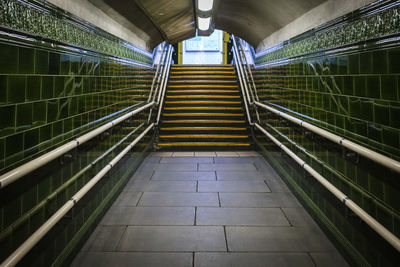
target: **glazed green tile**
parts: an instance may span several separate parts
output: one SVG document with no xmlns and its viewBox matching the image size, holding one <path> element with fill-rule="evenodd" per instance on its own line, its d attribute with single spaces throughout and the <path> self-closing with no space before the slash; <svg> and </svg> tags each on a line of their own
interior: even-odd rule
<svg viewBox="0 0 400 267">
<path fill-rule="evenodd" d="M 26 100 L 29 101 L 33 101 L 38 100 L 40 99 L 41 91 L 41 77 L 37 76 L 27 76 L 26 85 Z"/>
<path fill-rule="evenodd" d="M 400 148 L 399 141 L 399 133 L 398 129 L 395 129 L 387 127 L 383 127 L 383 143 L 389 146 L 391 146 L 395 148 Z"/>
<path fill-rule="evenodd" d="M 397 101 L 398 99 L 398 76 L 396 75 L 382 75 L 381 78 L 381 98 L 386 100 Z"/>
<path fill-rule="evenodd" d="M 70 73 L 70 56 L 66 54 L 61 54 L 60 59 L 60 74 L 65 75 L 69 75 Z"/>
<path fill-rule="evenodd" d="M 400 118 L 400 103 L 396 105 L 397 104 L 391 103 L 390 108 L 390 116 L 392 119 L 390 121 L 392 127 L 395 128 L 399 129 L 400 127 L 400 119 L 397 118 Z"/>
<path fill-rule="evenodd" d="M 63 121 L 58 121 L 52 124 L 52 133 L 55 144 L 56 143 L 60 141 L 62 140 L 63 128 Z M 61 137 L 61 140 L 60 139 Z"/>
<path fill-rule="evenodd" d="M 372 74 L 373 72 L 373 67 L 372 54 L 369 52 L 365 52 L 367 53 L 361 53 L 360 56 L 360 74 Z"/>
<path fill-rule="evenodd" d="M 359 74 L 360 72 L 359 67 L 360 63 L 360 59 L 358 54 L 354 54 L 356 55 L 349 55 L 348 58 L 348 74 Z"/>
<path fill-rule="evenodd" d="M 7 88 L 8 86 L 7 93 L 7 102 L 10 103 L 17 103 L 24 102 L 25 100 L 25 88 L 26 76 L 10 75 L 11 76 L 8 76 Z"/>
<path fill-rule="evenodd" d="M 0 136 L 5 136 L 14 133 L 16 129 L 16 106 L 14 105 L 10 105 L 12 106 L 8 106 L 0 107 L 1 120 L 0 121 Z"/>
<path fill-rule="evenodd" d="M 74 78 L 73 79 L 73 85 L 72 92 L 68 95 L 79 95 L 83 93 L 83 78 L 81 77 L 76 77 Z"/>
<path fill-rule="evenodd" d="M 38 74 L 48 74 L 49 72 L 49 52 L 43 50 L 37 49 L 35 51 L 35 73 Z"/>
<path fill-rule="evenodd" d="M 368 126 L 368 138 L 377 142 L 382 143 L 382 126 L 373 123 L 369 123 Z"/>
<path fill-rule="evenodd" d="M 65 85 L 64 76 L 60 76 L 58 77 L 54 77 L 54 97 L 58 98 L 61 97 L 65 96 L 65 91 L 64 89 Z"/>
<path fill-rule="evenodd" d="M 400 74 L 400 63 L 399 65 L 400 59 L 400 49 L 399 48 L 392 50 L 388 51 L 389 67 L 389 73 L 396 74 Z"/>
<path fill-rule="evenodd" d="M 383 101 L 374 101 L 374 122 L 384 125 L 390 125 L 390 109 L 389 102 Z"/>
<path fill-rule="evenodd" d="M 22 152 L 23 148 L 23 135 L 21 132 L 20 134 L 16 134 L 6 137 L 6 149 L 5 154 L 6 158 L 7 158 L 15 154 Z"/>
<path fill-rule="evenodd" d="M 70 69 L 70 73 L 73 74 L 79 74 L 81 57 L 75 56 L 70 56 L 70 65 L 71 63 Z"/>
<path fill-rule="evenodd" d="M 50 123 L 55 121 L 59 118 L 58 114 L 59 108 L 59 101 L 57 100 L 51 100 L 47 101 L 47 123 Z"/>
<path fill-rule="evenodd" d="M 33 117 L 32 118 L 33 112 L 33 104 L 31 103 L 27 103 L 25 104 L 21 104 L 17 105 L 17 116 L 16 125 L 17 131 L 20 131 L 28 129 L 31 127 L 32 127 Z"/>
<path fill-rule="evenodd" d="M 52 125 L 50 124 L 48 125 L 47 125 L 40 127 L 40 143 L 42 143 L 46 141 L 51 140 L 52 136 Z"/>
<path fill-rule="evenodd" d="M 29 48 L 19 47 L 19 72 L 17 73 L 24 74 L 34 74 L 35 60 L 35 54 L 33 49 Z"/>
<path fill-rule="evenodd" d="M 49 54 L 49 74 L 57 75 L 60 74 L 60 54 L 51 52 Z"/>
<path fill-rule="evenodd" d="M 387 50 L 378 50 L 380 51 L 376 51 L 372 52 L 373 60 L 373 73 L 376 74 L 387 74 L 388 72 L 388 55 Z"/>
<path fill-rule="evenodd" d="M 356 96 L 365 97 L 366 95 L 366 77 L 364 76 L 354 76 L 353 80 L 354 82 L 354 95 Z"/>
<path fill-rule="evenodd" d="M 49 99 L 54 97 L 53 91 L 54 85 L 54 77 L 50 76 L 42 76 L 41 87 L 41 99 Z"/>
<path fill-rule="evenodd" d="M 39 101 L 41 102 L 37 102 L 33 103 L 33 125 L 34 127 L 45 124 L 47 121 L 47 105 L 45 101 Z"/>
<path fill-rule="evenodd" d="M 0 73 L 3 74 L 13 74 L 18 73 L 18 47 L 12 45 L 0 43 Z"/>
<path fill-rule="evenodd" d="M 367 76 L 366 79 L 367 84 L 366 89 L 366 95 L 369 99 L 370 98 L 380 99 L 380 77 L 378 76 Z"/>
<path fill-rule="evenodd" d="M 71 118 L 67 119 L 66 118 L 63 122 L 63 128 L 64 134 L 69 133 L 71 136 L 71 132 L 73 129 L 73 119 Z M 72 137 L 70 136 L 66 138 Z"/>
<path fill-rule="evenodd" d="M 58 115 L 58 119 L 64 119 L 68 117 L 69 115 L 69 105 L 70 99 L 68 98 L 63 98 L 59 100 L 59 106 Z"/>
<path fill-rule="evenodd" d="M 25 132 L 24 133 L 24 147 L 25 157 L 26 157 L 33 154 L 38 152 L 38 148 L 40 131 L 37 127 L 36 129 L 29 130 Z"/>
<path fill-rule="evenodd" d="M 6 104 L 7 102 L 7 75 L 0 75 L 0 105 L 2 104 Z"/>
</svg>

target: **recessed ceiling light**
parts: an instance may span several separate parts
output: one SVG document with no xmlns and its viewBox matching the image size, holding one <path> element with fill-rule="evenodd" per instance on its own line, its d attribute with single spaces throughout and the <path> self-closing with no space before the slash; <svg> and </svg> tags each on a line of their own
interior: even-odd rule
<svg viewBox="0 0 400 267">
<path fill-rule="evenodd" d="M 209 30 L 210 26 L 210 23 L 211 17 L 205 18 L 198 17 L 198 24 L 199 30 L 204 31 L 205 31 Z"/>
<path fill-rule="evenodd" d="M 213 7 L 213 0 L 198 0 L 198 9 L 201 11 L 208 11 L 212 9 Z"/>
</svg>

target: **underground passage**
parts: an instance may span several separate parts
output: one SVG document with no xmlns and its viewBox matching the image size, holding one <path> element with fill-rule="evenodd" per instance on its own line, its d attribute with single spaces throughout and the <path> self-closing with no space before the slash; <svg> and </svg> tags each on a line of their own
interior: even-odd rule
<svg viewBox="0 0 400 267">
<path fill-rule="evenodd" d="M 400 267 L 400 0 L 98 0 L 1 0 L 0 5 L 0 266 L 33 266 L 254 267 Z"/>
</svg>

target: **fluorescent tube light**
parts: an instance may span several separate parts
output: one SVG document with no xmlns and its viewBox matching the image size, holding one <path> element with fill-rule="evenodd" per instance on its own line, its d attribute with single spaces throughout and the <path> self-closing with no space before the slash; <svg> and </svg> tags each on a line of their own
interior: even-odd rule
<svg viewBox="0 0 400 267">
<path fill-rule="evenodd" d="M 213 7 L 213 0 L 198 0 L 198 9 L 201 11 L 208 11 L 212 9 Z"/>
<path fill-rule="evenodd" d="M 205 31 L 209 30 L 210 26 L 210 23 L 211 17 L 205 18 L 198 17 L 198 24 L 199 30 L 204 31 Z"/>
</svg>

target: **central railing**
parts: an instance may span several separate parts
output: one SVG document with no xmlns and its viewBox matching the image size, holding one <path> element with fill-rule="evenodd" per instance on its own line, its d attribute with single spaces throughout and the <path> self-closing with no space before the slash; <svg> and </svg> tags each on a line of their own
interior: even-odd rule
<svg viewBox="0 0 400 267">
<path fill-rule="evenodd" d="M 267 136 L 267 137 L 287 154 L 309 174 L 314 178 L 325 188 L 338 199 L 348 208 L 385 240 L 400 252 L 400 239 L 387 229 L 336 187 L 287 147 L 279 141 L 259 124 L 260 120 L 258 115 L 257 108 L 261 108 L 269 111 L 306 129 L 318 135 L 357 153 L 394 171 L 400 174 L 400 162 L 390 158 L 323 129 L 278 110 L 264 103 L 259 102 L 257 91 L 251 69 L 250 65 L 247 60 L 241 41 L 232 35 L 234 62 L 242 91 L 247 115 L 250 124 Z M 250 108 L 254 108 L 256 116 L 255 121 L 252 121 L 252 117 L 250 112 Z"/>
<path fill-rule="evenodd" d="M 139 103 L 140 107 L 117 118 L 63 145 L 6 173 L 0 176 L 0 190 L 19 180 L 24 179 L 28 174 L 62 156 L 79 146 L 100 135 L 121 123 L 146 110 L 150 109 L 148 121 L 145 130 L 108 163 L 60 208 L 9 256 L 0 266 L 15 266 L 56 224 L 105 176 L 145 135 L 151 131 L 158 122 L 162 108 L 162 100 L 165 94 L 166 86 L 172 59 L 173 47 L 169 45 L 162 44 L 161 49 L 160 62 L 158 62 L 147 102 Z M 145 125 L 143 123 L 125 136 L 113 146 L 81 170 L 52 193 L 48 198 L 37 205 L 28 213 L 31 214 L 45 205 L 50 200 L 52 196 L 64 189 L 74 182 L 97 163 L 119 147 L 130 137 Z M 22 216 L 16 224 L 20 225 L 28 220 L 29 216 Z M 157 113 L 157 117 L 153 122 L 151 116 L 153 109 L 158 109 Z"/>
</svg>

